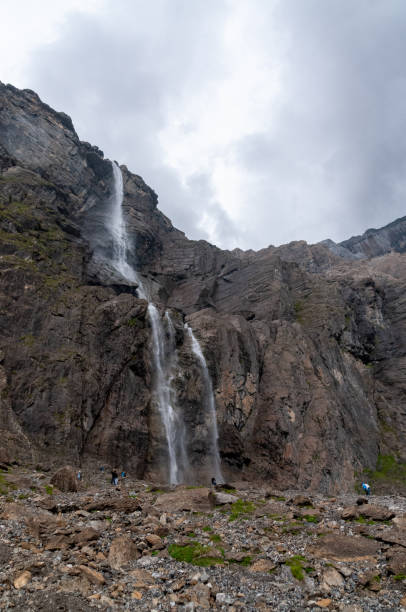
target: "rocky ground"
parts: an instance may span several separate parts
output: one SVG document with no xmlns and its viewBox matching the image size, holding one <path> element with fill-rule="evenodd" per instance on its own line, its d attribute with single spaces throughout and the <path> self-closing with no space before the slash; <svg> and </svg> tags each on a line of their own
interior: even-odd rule
<svg viewBox="0 0 406 612">
<path fill-rule="evenodd" d="M 62 492 L 50 484 L 52 473 L 14 465 L 0 474 L 0 609 L 59 611 L 106 610 L 276 610 L 280 611 L 329 609 L 351 612 L 406 609 L 406 498 L 398 496 L 370 497 L 367 504 L 356 504 L 366 500 L 350 494 L 332 498 L 319 495 L 303 495 L 296 491 L 280 492 L 247 483 L 236 483 L 226 491 L 197 487 L 158 488 L 130 478 L 120 479 L 118 488 L 110 485 L 108 472 L 85 472 L 77 492 Z"/>
</svg>

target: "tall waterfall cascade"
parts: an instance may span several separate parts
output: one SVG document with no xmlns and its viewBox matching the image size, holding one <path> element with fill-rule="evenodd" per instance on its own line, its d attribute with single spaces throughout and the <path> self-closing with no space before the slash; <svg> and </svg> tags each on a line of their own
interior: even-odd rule
<svg viewBox="0 0 406 612">
<path fill-rule="evenodd" d="M 113 244 L 111 266 L 125 279 L 137 285 L 137 293 L 140 298 L 148 300 L 148 315 L 152 332 L 152 356 L 154 368 L 154 395 L 166 440 L 168 459 L 168 476 L 170 484 L 178 484 L 190 477 L 192 471 L 187 450 L 187 431 L 182 410 L 178 403 L 174 383 L 179 367 L 174 326 L 168 310 L 162 318 L 158 309 L 148 298 L 148 293 L 135 269 L 128 261 L 132 250 L 123 213 L 123 204 L 124 196 L 122 172 L 117 164 L 113 163 L 114 190 L 113 191 L 111 216 L 109 230 Z M 191 348 L 201 367 L 205 390 L 204 407 L 209 422 L 210 450 L 213 474 L 219 483 L 223 480 L 221 472 L 215 404 L 211 380 L 205 359 L 200 346 L 191 329 L 187 325 L 187 331 L 191 339 Z"/>
</svg>

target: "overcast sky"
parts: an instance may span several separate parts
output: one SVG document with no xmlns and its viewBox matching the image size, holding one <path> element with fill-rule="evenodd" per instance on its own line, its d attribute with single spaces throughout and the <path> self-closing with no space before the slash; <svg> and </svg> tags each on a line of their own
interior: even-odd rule
<svg viewBox="0 0 406 612">
<path fill-rule="evenodd" d="M 379 227 L 406 213 L 406 0 L 39 0 L 0 0 L 0 81 L 35 90 L 46 103 L 71 115 L 79 137 L 99 146 L 109 156 L 141 176 L 158 192 L 160 209 L 191 238 L 205 238 L 224 248 L 260 248 L 300 239 L 313 243 L 328 237 L 338 242 L 371 227 Z"/>
</svg>

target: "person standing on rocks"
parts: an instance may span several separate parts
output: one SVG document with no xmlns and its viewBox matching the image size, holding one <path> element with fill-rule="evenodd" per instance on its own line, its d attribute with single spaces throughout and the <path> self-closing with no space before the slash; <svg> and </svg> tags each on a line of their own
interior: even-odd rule
<svg viewBox="0 0 406 612">
<path fill-rule="evenodd" d="M 111 475 L 112 476 L 111 480 L 111 484 L 113 484 L 115 486 L 119 485 L 118 484 L 118 475 L 116 470 L 112 470 Z"/>
<path fill-rule="evenodd" d="M 365 483 L 362 483 L 362 487 L 368 497 L 370 494 L 370 488 L 369 484 Z"/>
<path fill-rule="evenodd" d="M 77 478 L 80 482 L 82 478 L 82 476 L 81 471 L 80 469 L 77 473 Z"/>
</svg>

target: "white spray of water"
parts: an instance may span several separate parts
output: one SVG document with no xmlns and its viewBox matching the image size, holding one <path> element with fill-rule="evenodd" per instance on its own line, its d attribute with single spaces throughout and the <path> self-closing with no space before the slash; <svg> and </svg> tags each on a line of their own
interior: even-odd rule
<svg viewBox="0 0 406 612">
<path fill-rule="evenodd" d="M 208 370 L 207 363 L 199 343 L 193 333 L 192 329 L 186 324 L 185 327 L 191 339 L 192 351 L 197 358 L 201 366 L 202 370 L 205 389 L 205 402 L 209 413 L 210 423 L 210 433 L 212 450 L 213 470 L 214 476 L 218 483 L 224 482 L 221 470 L 221 464 L 218 443 L 218 434 L 216 410 L 213 388 L 210 375 Z"/>
</svg>

